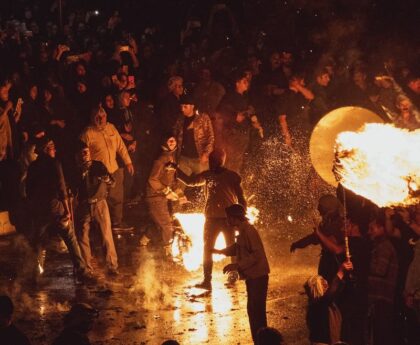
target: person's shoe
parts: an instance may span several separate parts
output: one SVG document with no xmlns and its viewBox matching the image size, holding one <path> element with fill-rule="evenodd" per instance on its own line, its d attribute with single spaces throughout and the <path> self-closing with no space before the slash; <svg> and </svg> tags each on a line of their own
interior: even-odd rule
<svg viewBox="0 0 420 345">
<path fill-rule="evenodd" d="M 211 291 L 212 290 L 212 286 L 211 281 L 207 280 L 203 280 L 202 282 L 195 284 L 195 286 L 194 287 L 207 290 Z"/>
<path fill-rule="evenodd" d="M 114 278 L 118 277 L 120 273 L 119 272 L 117 268 L 109 268 L 107 271 L 107 275 Z"/>
<path fill-rule="evenodd" d="M 130 226 L 124 223 L 119 223 L 117 224 L 113 224 L 112 226 L 112 230 L 117 231 L 133 231 L 134 229 L 134 227 L 132 226 Z"/>
</svg>

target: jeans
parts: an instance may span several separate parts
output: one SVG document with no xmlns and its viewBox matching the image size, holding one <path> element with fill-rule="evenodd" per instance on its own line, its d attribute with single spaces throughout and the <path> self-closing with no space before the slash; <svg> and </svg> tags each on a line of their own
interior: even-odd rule
<svg viewBox="0 0 420 345">
<path fill-rule="evenodd" d="M 98 224 L 101 234 L 102 242 L 102 246 L 105 250 L 107 268 L 114 269 L 118 269 L 118 261 L 111 228 L 111 223 L 108 206 L 106 200 L 104 199 L 91 204 L 82 201 L 77 210 L 78 228 L 78 240 L 80 247 L 81 253 L 86 263 L 88 269 L 92 270 L 91 261 L 91 251 L 89 235 L 92 221 L 94 221 Z"/>
</svg>

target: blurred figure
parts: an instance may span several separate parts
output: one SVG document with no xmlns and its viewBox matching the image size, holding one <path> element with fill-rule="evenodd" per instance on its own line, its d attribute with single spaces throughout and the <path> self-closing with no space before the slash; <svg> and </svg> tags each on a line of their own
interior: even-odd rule
<svg viewBox="0 0 420 345">
<path fill-rule="evenodd" d="M 275 114 L 278 120 L 280 132 L 286 145 L 290 147 L 294 147 L 297 145 L 293 145 L 293 141 L 298 142 L 298 138 L 305 134 L 305 129 L 307 129 L 308 125 L 305 114 L 308 108 L 308 104 L 314 99 L 314 94 L 305 85 L 304 77 L 299 75 L 295 75 L 290 78 L 288 90 L 276 101 Z"/>
<path fill-rule="evenodd" d="M 310 87 L 314 95 L 314 99 L 311 103 L 309 113 L 309 118 L 312 126 L 315 126 L 321 118 L 329 112 L 332 108 L 332 100 L 330 97 L 328 90 L 328 86 L 331 80 L 329 72 L 326 68 L 322 68 L 315 71 L 315 81 Z"/>
<path fill-rule="evenodd" d="M 370 222 L 369 226 L 368 235 L 371 240 L 373 245 L 371 255 L 369 274 L 369 309 L 370 323 L 371 327 L 370 331 L 373 341 L 372 345 L 395 345 L 394 306 L 396 287 L 398 272 L 398 261 L 397 254 L 385 231 L 386 221 L 385 215 L 380 213 Z"/>
<path fill-rule="evenodd" d="M 112 276 L 118 275 L 118 261 L 111 228 L 111 221 L 108 207 L 106 199 L 108 194 L 108 188 L 112 187 L 113 183 L 113 179 L 102 162 L 94 160 L 92 160 L 89 149 L 84 142 L 79 142 L 77 154 L 77 164 L 79 168 L 78 180 L 75 189 L 78 200 L 78 206 L 76 212 L 78 229 L 77 227 L 79 245 L 88 270 L 94 274 L 91 262 L 92 256 L 89 236 L 92 222 L 97 222 L 101 234 L 102 244 L 106 257 L 107 273 Z"/>
<path fill-rule="evenodd" d="M 86 265 L 82 257 L 72 222 L 69 199 L 66 183 L 64 177 L 61 163 L 56 157 L 56 149 L 53 141 L 45 137 L 38 142 L 36 150 L 38 155 L 36 160 L 30 164 L 27 175 L 26 184 L 26 191 L 29 202 L 33 227 L 33 231 L 31 242 L 34 247 L 36 258 L 33 263 L 34 267 L 34 272 L 38 272 L 38 266 L 42 269 L 44 264 L 45 256 L 45 243 L 50 234 L 57 234 L 63 239 L 66 245 L 73 263 L 75 273 L 77 278 L 83 281 L 90 280 L 91 277 L 86 269 Z"/>
<path fill-rule="evenodd" d="M 395 121 L 395 125 L 400 128 L 406 128 L 404 129 L 414 130 L 420 128 L 420 123 L 417 121 L 416 116 L 413 110 L 413 105 L 410 99 L 403 95 L 398 95 L 396 101 L 396 108 L 398 109 L 399 113 Z"/>
<path fill-rule="evenodd" d="M 197 102 L 197 106 L 199 110 L 208 114 L 212 117 L 214 112 L 216 109 L 222 98 L 226 94 L 225 89 L 223 85 L 213 79 L 212 76 L 211 71 L 209 67 L 203 66 L 200 71 L 200 81 L 195 87 L 193 92 L 194 98 Z"/>
<path fill-rule="evenodd" d="M 30 345 L 31 343 L 27 337 L 13 324 L 13 318 L 14 306 L 12 300 L 8 296 L 4 295 L 0 295 L 0 344 L 5 345 Z"/>
<path fill-rule="evenodd" d="M 225 168 L 224 165 L 226 158 L 225 152 L 217 148 L 209 155 L 209 170 L 203 172 L 197 175 L 188 176 L 179 169 L 177 169 L 177 176 L 179 180 L 188 186 L 205 186 L 205 191 L 206 203 L 204 212 L 206 219 L 204 229 L 204 245 L 203 266 L 204 280 L 195 287 L 211 290 L 212 288 L 211 282 L 213 265 L 212 254 L 218 235 L 222 232 L 225 238 L 226 244 L 229 246 L 233 244 L 235 240 L 233 231 L 227 222 L 225 208 L 238 203 L 246 207 L 246 202 L 241 185 L 241 177 L 236 173 Z M 231 274 L 227 281 L 233 283 L 236 281 L 235 274 Z"/>
<path fill-rule="evenodd" d="M 181 112 L 180 105 L 180 98 L 184 92 L 183 78 L 179 76 L 173 76 L 169 78 L 167 84 L 168 94 L 161 100 L 160 105 L 157 110 L 158 116 L 159 116 L 161 133 L 163 134 L 172 131 L 177 120 Z"/>
<path fill-rule="evenodd" d="M 325 245 L 319 238 L 319 233 L 324 234 L 324 243 L 326 238 L 330 239 L 335 245 L 343 245 L 343 234 L 342 230 L 344 222 L 343 213 L 343 207 L 339 200 L 334 196 L 330 194 L 326 194 L 321 196 L 318 203 L 318 210 L 322 219 L 320 223 L 316 225 L 317 231 L 310 234 L 292 243 L 290 250 L 292 253 L 297 249 L 301 249 L 311 245 L 321 244 L 322 248 L 318 268 L 318 274 L 320 275 L 330 283 L 335 276 L 338 269 L 338 261 L 337 254 Z"/>
<path fill-rule="evenodd" d="M 262 241 L 257 231 L 254 226 L 250 224 L 246 216 L 246 209 L 241 205 L 235 204 L 225 208 L 228 224 L 233 228 L 239 232 L 235 243 L 221 250 L 213 249 L 213 253 L 236 257 L 236 262 L 228 265 L 223 268 L 223 273 L 239 272 L 240 278 L 245 280 L 247 292 L 247 309 L 251 332 L 254 344 L 259 344 L 257 341 L 257 331 L 262 327 L 267 327 L 266 308 L 266 302 L 270 269 Z"/>
<path fill-rule="evenodd" d="M 94 324 L 95 320 L 98 316 L 98 311 L 88 304 L 86 303 L 78 303 L 73 305 L 71 309 L 68 313 L 64 318 L 64 328 L 58 337 L 54 341 L 51 345 L 90 345 L 91 343 L 88 337 L 88 333 L 92 328 Z"/>
<path fill-rule="evenodd" d="M 107 199 L 110 210 L 112 225 L 112 230 L 123 231 L 130 231 L 134 228 L 123 223 L 124 177 L 124 168 L 119 168 L 117 161 L 117 154 L 122 160 L 130 176 L 134 174 L 134 168 L 126 146 L 123 141 L 115 126 L 107 121 L 107 114 L 101 106 L 97 106 L 91 110 L 91 125 L 87 127 L 81 136 L 81 140 L 86 143 L 90 151 L 92 159 L 102 162 L 112 176 L 115 182 L 115 186 L 110 192 Z"/>
<path fill-rule="evenodd" d="M 167 257 L 171 255 L 171 241 L 173 237 L 173 229 L 172 216 L 170 211 L 169 202 L 179 201 L 183 196 L 182 192 L 177 188 L 176 169 L 176 159 L 177 141 L 172 135 L 168 135 L 162 144 L 162 152 L 158 159 L 154 161 L 153 167 L 149 178 L 146 193 L 146 200 L 149 210 L 150 215 L 157 226 L 161 229 L 164 249 Z"/>
</svg>

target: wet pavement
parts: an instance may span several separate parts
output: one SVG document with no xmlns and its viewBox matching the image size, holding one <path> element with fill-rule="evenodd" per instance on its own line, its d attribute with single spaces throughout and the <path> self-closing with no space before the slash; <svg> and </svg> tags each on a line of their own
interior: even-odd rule
<svg viewBox="0 0 420 345">
<path fill-rule="evenodd" d="M 139 246 L 142 224 L 135 233 L 115 234 L 115 238 L 120 265 L 120 276 L 112 280 L 103 274 L 100 249 L 96 248 L 95 270 L 99 276 L 98 284 L 87 286 L 76 284 L 73 278 L 71 261 L 66 253 L 59 254 L 48 251 L 45 270 L 37 285 L 25 283 L 25 242 L 17 235 L 0 239 L 0 292 L 10 294 L 16 305 L 16 323 L 30 338 L 34 345 L 50 344 L 60 331 L 62 318 L 74 302 L 88 302 L 101 312 L 89 336 L 93 344 L 159 344 L 168 339 L 176 339 L 182 344 L 252 344 L 246 310 L 246 293 L 244 281 L 240 281 L 231 289 L 224 285 L 226 278 L 220 271 L 227 260 L 215 264 L 212 293 L 191 287 L 201 279 L 201 269 L 190 273 L 182 267 L 164 260 L 160 251 L 155 248 Z M 262 235 L 271 266 L 267 309 L 269 325 L 278 328 L 283 334 L 288 345 L 308 344 L 305 320 L 306 298 L 303 293 L 303 284 L 308 275 L 315 274 L 318 248 L 312 247 L 293 254 L 289 253 L 290 242 L 306 232 L 303 225 L 290 224 L 264 225 L 256 225 Z"/>
</svg>

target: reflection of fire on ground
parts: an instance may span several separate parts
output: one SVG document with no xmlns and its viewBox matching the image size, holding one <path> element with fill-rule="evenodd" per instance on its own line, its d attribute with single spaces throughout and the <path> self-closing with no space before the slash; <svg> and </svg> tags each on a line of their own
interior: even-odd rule
<svg viewBox="0 0 420 345">
<path fill-rule="evenodd" d="M 202 263 L 203 258 L 204 242 L 203 238 L 205 218 L 204 214 L 200 213 L 190 213 L 184 214 L 180 213 L 176 213 L 175 216 L 180 223 L 184 234 L 178 233 L 173 242 L 172 247 L 172 256 L 181 260 L 188 271 L 194 271 L 199 269 Z M 259 211 L 256 207 L 247 207 L 247 216 L 251 223 L 255 223 L 258 219 Z M 216 241 L 215 248 L 218 249 L 222 249 L 226 247 L 226 243 L 223 235 L 221 232 Z M 216 262 L 220 261 L 225 257 L 222 255 L 213 255 L 213 260 Z"/>
<path fill-rule="evenodd" d="M 336 157 L 335 172 L 338 179 L 344 187 L 372 201 L 380 207 L 391 206 L 413 205 L 420 202 L 420 157 L 419 153 L 420 143 L 420 130 L 412 131 L 396 128 L 392 125 L 378 124 L 367 124 L 360 132 L 344 132 L 339 135 L 336 142 Z"/>
</svg>

